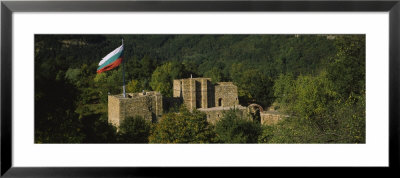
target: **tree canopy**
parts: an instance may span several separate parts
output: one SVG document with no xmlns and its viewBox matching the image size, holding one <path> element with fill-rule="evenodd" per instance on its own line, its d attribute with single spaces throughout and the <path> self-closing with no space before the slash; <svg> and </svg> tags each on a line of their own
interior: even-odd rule
<svg viewBox="0 0 400 178">
<path fill-rule="evenodd" d="M 159 121 L 155 127 L 153 132 L 150 137 L 150 143 L 211 143 L 214 136 L 213 130 L 207 121 L 205 114 L 198 111 L 189 112 L 186 108 L 182 107 L 179 113 L 169 113 L 164 115 Z"/>
<path fill-rule="evenodd" d="M 251 142 L 268 143 L 365 143 L 365 35 L 330 35 L 334 38 L 327 38 L 327 35 L 35 35 L 35 143 L 113 143 L 117 142 L 188 143 L 225 143 L 230 142 L 247 143 Z M 165 113 L 159 122 L 150 124 L 150 129 L 147 123 L 137 118 L 126 118 L 126 127 L 122 126 L 121 133 L 117 135 L 116 128 L 107 122 L 107 98 L 109 94 L 120 94 L 122 90 L 122 66 L 100 74 L 96 73 L 99 60 L 120 45 L 124 38 L 124 63 L 126 87 L 128 92 L 159 91 L 166 98 L 172 97 L 173 80 L 191 77 L 210 77 L 213 83 L 231 81 L 238 87 L 239 103 L 244 106 L 255 102 L 265 108 L 272 106 L 291 117 L 273 126 L 256 126 L 250 122 L 246 122 L 231 113 L 227 113 L 221 121 L 214 126 L 208 124 L 203 114 L 197 111 L 191 112 L 180 110 L 178 106 L 165 102 Z"/>
</svg>

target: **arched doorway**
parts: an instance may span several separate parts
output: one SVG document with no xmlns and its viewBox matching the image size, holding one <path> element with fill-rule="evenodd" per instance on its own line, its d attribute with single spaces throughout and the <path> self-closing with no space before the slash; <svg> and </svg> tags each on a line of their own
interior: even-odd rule
<svg viewBox="0 0 400 178">
<path fill-rule="evenodd" d="M 261 123 L 261 117 L 260 113 L 264 111 L 263 110 L 262 106 L 261 106 L 257 104 L 250 104 L 248 107 L 248 109 L 253 121 L 255 121 L 259 123 Z"/>
</svg>

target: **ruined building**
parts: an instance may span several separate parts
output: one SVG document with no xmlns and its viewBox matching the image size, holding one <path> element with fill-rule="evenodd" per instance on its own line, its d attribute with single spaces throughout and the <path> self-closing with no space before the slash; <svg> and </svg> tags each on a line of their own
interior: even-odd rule
<svg viewBox="0 0 400 178">
<path fill-rule="evenodd" d="M 173 97 L 178 98 L 182 98 L 183 102 L 186 106 L 190 110 L 201 108 L 222 107 L 227 107 L 232 106 L 239 105 L 238 97 L 237 88 L 232 82 L 219 82 L 213 85 L 210 78 L 189 78 L 187 79 L 182 79 L 174 80 L 173 87 Z"/>
<path fill-rule="evenodd" d="M 264 111 L 260 105 L 252 104 L 247 107 L 241 106 L 238 99 L 238 87 L 231 82 L 222 82 L 212 83 L 210 78 L 189 78 L 185 79 L 173 80 L 173 98 L 179 100 L 183 104 L 191 111 L 196 109 L 206 114 L 208 122 L 214 124 L 223 116 L 224 112 L 234 108 L 239 111 L 238 113 L 242 118 L 251 119 L 251 115 L 257 112 L 259 113 L 259 123 L 268 125 L 275 124 L 280 120 L 285 117 L 277 112 L 272 110 Z M 150 121 L 155 122 L 163 115 L 163 97 L 159 92 L 151 91 L 152 92 L 128 93 L 126 99 L 121 95 L 108 95 L 108 122 L 117 127 L 121 124 L 122 120 L 128 117 L 140 116 Z"/>
<path fill-rule="evenodd" d="M 230 82 L 219 82 L 215 84 L 212 83 L 210 78 L 189 78 L 185 79 L 179 79 L 173 81 L 173 97 L 180 98 L 185 105 L 189 110 L 198 109 L 198 110 L 206 113 L 208 122 L 214 123 L 220 118 L 225 110 L 229 110 L 234 108 L 240 111 L 241 115 L 245 115 L 246 108 L 240 105 L 239 104 L 237 86 Z"/>
<path fill-rule="evenodd" d="M 131 93 L 127 93 L 125 99 L 122 94 L 118 95 L 108 95 L 108 122 L 112 124 L 117 127 L 121 124 L 122 120 L 128 117 L 140 116 L 147 120 L 154 122 L 161 116 L 163 112 L 162 101 L 162 95 L 158 92 L 150 91 L 152 92 Z"/>
<path fill-rule="evenodd" d="M 248 112 L 249 114 L 253 114 L 258 112 L 260 117 L 258 118 L 260 119 L 259 122 L 264 125 L 271 125 L 276 124 L 281 120 L 290 116 L 286 115 L 285 115 L 277 111 L 272 107 L 268 108 L 267 112 L 266 110 L 265 112 L 261 105 L 255 104 L 251 104 L 246 108 L 248 108 Z"/>
</svg>

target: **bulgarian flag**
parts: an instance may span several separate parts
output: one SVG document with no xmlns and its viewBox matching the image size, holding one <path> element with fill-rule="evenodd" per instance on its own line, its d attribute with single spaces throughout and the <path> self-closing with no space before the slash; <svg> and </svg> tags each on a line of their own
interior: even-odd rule
<svg viewBox="0 0 400 178">
<path fill-rule="evenodd" d="M 124 50 L 123 43 L 121 46 L 117 48 L 113 51 L 107 55 L 100 61 L 99 66 L 97 70 L 97 73 L 101 73 L 115 68 L 120 65 L 123 59 L 123 48 Z"/>
</svg>

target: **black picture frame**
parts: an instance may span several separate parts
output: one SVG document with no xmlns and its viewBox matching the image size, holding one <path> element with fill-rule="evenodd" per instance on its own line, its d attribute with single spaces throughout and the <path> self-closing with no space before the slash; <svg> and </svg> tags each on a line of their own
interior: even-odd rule
<svg viewBox="0 0 400 178">
<path fill-rule="evenodd" d="M 221 11 L 231 12 L 240 11 L 252 11 L 258 12 L 269 11 L 278 12 L 282 11 L 305 12 L 325 11 L 338 12 L 389 12 L 389 107 L 389 168 L 377 168 L 385 171 L 399 169 L 399 137 L 400 129 L 399 125 L 400 97 L 400 88 L 399 84 L 400 76 L 400 50 L 399 46 L 400 42 L 400 0 L 388 1 L 376 1 L 372 0 L 358 1 L 307 1 L 304 0 L 300 1 L 1 1 L 1 96 L 1 175 L 7 177 L 103 177 L 156 176 L 175 175 L 180 172 L 175 168 L 133 168 L 127 167 L 109 168 L 97 168 L 93 167 L 87 168 L 21 168 L 12 166 L 12 67 L 12 22 L 13 12 L 97 12 L 156 11 L 167 12 L 174 11 L 178 12 L 193 11 L 200 11 L 204 12 Z M 198 175 L 201 174 L 207 175 L 207 172 L 216 170 L 210 167 L 208 171 L 198 170 L 200 168 L 184 168 L 186 173 Z M 262 172 L 267 173 L 263 168 L 255 168 L 249 171 L 253 173 Z M 244 170 L 241 168 L 229 169 L 230 173 Z M 223 173 L 228 168 L 217 169 Z M 338 174 L 330 169 L 329 174 Z M 279 172 L 286 172 L 280 169 Z"/>
</svg>

